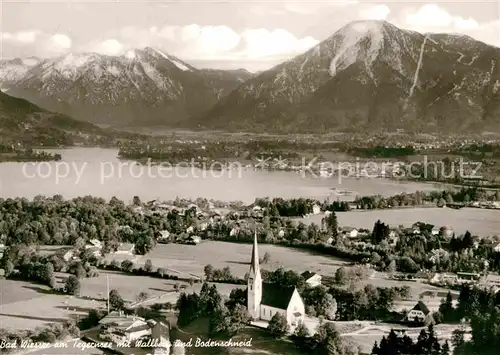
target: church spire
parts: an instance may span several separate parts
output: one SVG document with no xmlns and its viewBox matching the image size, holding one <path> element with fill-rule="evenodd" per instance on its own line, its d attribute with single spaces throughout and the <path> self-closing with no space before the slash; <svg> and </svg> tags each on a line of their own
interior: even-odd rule
<svg viewBox="0 0 500 355">
<path fill-rule="evenodd" d="M 260 273 L 259 258 L 258 252 L 257 237 L 257 233 L 255 230 L 254 235 L 254 240 L 252 252 L 251 262 L 250 271 L 256 273 Z"/>
</svg>

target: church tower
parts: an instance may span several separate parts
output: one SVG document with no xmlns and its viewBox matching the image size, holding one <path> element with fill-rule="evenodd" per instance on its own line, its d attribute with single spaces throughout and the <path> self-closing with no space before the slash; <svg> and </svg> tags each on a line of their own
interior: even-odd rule
<svg viewBox="0 0 500 355">
<path fill-rule="evenodd" d="M 257 233 L 255 232 L 254 236 L 254 240 L 251 259 L 250 266 L 249 275 L 247 283 L 247 308 L 249 313 L 252 318 L 256 319 L 260 319 L 260 306 L 262 298 L 262 280 L 260 270 L 258 250 L 257 239 Z"/>
</svg>

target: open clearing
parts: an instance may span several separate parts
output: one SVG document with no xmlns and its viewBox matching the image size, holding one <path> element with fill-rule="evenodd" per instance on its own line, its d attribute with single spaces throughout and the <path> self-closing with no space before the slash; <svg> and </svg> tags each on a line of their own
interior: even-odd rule
<svg viewBox="0 0 500 355">
<path fill-rule="evenodd" d="M 108 261 L 115 260 L 120 262 L 126 259 L 132 260 L 138 266 L 143 266 L 146 260 L 151 259 L 154 268 L 166 268 L 168 273 L 181 277 L 202 277 L 204 267 L 209 264 L 216 268 L 230 267 L 232 275 L 242 278 L 248 271 L 252 245 L 246 244 L 212 241 L 203 241 L 198 245 L 164 244 L 158 244 L 151 252 L 144 256 L 121 254 L 107 255 Z M 281 266 L 286 270 L 291 269 L 301 273 L 307 270 L 318 273 L 323 276 L 332 276 L 339 267 L 348 265 L 348 262 L 334 257 L 276 245 L 259 244 L 259 256 L 262 257 L 266 252 L 270 254 L 272 261 L 260 267 L 269 270 L 273 270 Z M 410 286 L 413 297 L 418 297 L 423 291 L 430 290 L 436 291 L 442 289 L 418 282 L 403 281 L 386 279 L 384 274 L 375 273 L 369 278 L 359 283 L 358 285 L 370 284 L 381 287 Z M 143 277 L 133 277 L 137 279 L 137 284 L 141 284 Z M 169 285 L 176 282 L 164 281 Z M 105 286 L 105 281 L 99 280 L 101 284 Z"/>
<path fill-rule="evenodd" d="M 45 325 L 52 322 L 61 322 L 67 319 L 76 319 L 87 314 L 91 308 L 97 308 L 101 305 L 100 302 L 89 300 L 79 299 L 75 297 L 57 294 L 53 293 L 49 287 L 32 283 L 22 281 L 6 280 L 2 280 L 0 291 L 2 296 L 0 300 L 0 328 L 13 330 L 34 329 Z"/>
<path fill-rule="evenodd" d="M 203 277 L 203 268 L 209 263 L 215 268 L 221 268 L 229 266 L 233 275 L 241 278 L 248 272 L 252 246 L 251 244 L 244 244 L 214 241 L 203 241 L 197 245 L 165 244 L 158 244 L 151 252 L 144 256 L 135 256 L 123 254 L 116 254 L 108 255 L 106 259 L 120 261 L 127 259 L 134 261 L 138 265 L 142 265 L 150 258 L 155 268 L 162 267 L 168 269 L 169 273 L 183 277 L 198 276 Z M 271 261 L 267 264 L 262 266 L 263 269 L 273 270 L 281 266 L 287 269 L 292 269 L 301 273 L 307 270 L 325 275 L 332 275 L 339 266 L 346 265 L 345 261 L 322 255 L 301 250 L 274 245 L 259 244 L 259 256 L 262 257 L 267 251 L 271 256 Z"/>
<path fill-rule="evenodd" d="M 174 290 L 174 285 L 178 284 L 183 291 L 190 292 L 200 292 L 202 284 L 198 283 L 190 287 L 186 282 L 156 278 L 145 276 L 138 276 L 125 274 L 118 272 L 100 270 L 98 277 L 82 279 L 82 285 L 81 296 L 100 299 L 105 299 L 107 290 L 107 278 L 109 278 L 109 288 L 118 290 L 121 296 L 127 301 L 132 302 L 136 300 L 137 295 L 141 292 L 147 292 L 152 300 L 145 303 L 166 302 L 171 302 L 175 303 L 180 293 Z M 216 284 L 218 289 L 221 294 L 229 294 L 231 290 L 238 287 L 237 285 L 227 284 Z"/>
</svg>

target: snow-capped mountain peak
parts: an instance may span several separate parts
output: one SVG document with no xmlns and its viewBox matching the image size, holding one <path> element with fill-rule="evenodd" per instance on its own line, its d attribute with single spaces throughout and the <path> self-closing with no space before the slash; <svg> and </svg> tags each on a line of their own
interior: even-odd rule
<svg viewBox="0 0 500 355">
<path fill-rule="evenodd" d="M 40 59 L 33 57 L 28 58 L 24 59 L 17 58 L 8 60 L 0 60 L 0 88 L 5 90 L 4 86 L 17 81 L 27 74 L 28 70 L 33 67 L 40 63 Z"/>
<path fill-rule="evenodd" d="M 379 21 L 358 21 L 346 25 L 335 34 L 335 56 L 331 59 L 329 70 L 331 76 L 335 76 L 337 72 L 344 69 L 360 60 L 364 61 L 367 68 L 370 68 L 377 58 L 384 44 L 384 23 Z"/>
<path fill-rule="evenodd" d="M 26 70 L 15 80 L 4 87 L 13 95 L 24 98 L 52 111 L 60 112 L 79 119 L 100 123 L 111 124 L 129 122 L 155 123 L 180 121 L 191 115 L 207 110 L 219 97 L 229 92 L 240 84 L 237 78 L 246 76 L 230 72 L 210 74 L 195 68 L 172 55 L 150 47 L 139 49 L 132 49 L 120 55 L 106 55 L 94 53 L 72 53 L 44 60 L 40 63 Z M 9 66 L 26 67 L 20 59 Z M 0 76 L 0 84 L 4 78 Z"/>
</svg>

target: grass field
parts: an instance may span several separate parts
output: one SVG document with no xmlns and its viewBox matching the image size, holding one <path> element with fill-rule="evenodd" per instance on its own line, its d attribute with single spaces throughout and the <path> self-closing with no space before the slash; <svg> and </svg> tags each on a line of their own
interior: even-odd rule
<svg viewBox="0 0 500 355">
<path fill-rule="evenodd" d="M 132 302 L 136 300 L 136 296 L 141 292 L 147 292 L 151 298 L 156 298 L 148 302 L 144 304 L 159 302 L 176 302 L 180 292 L 175 292 L 174 285 L 177 284 L 187 292 L 200 292 L 202 284 L 198 283 L 190 287 L 186 282 L 162 279 L 144 276 L 137 276 L 124 274 L 119 272 L 105 271 L 100 270 L 98 277 L 82 279 L 82 285 L 81 296 L 101 299 L 106 297 L 107 287 L 107 278 L 109 278 L 109 286 L 110 290 L 117 289 L 122 297 L 127 301 Z M 219 291 L 222 294 L 228 295 L 230 291 L 239 286 L 227 284 L 216 284 Z"/>
<path fill-rule="evenodd" d="M 198 276 L 203 276 L 203 269 L 208 263 L 217 268 L 230 267 L 234 276 L 243 277 L 249 268 L 252 245 L 213 241 L 203 241 L 197 246 L 175 244 L 158 244 L 151 252 L 144 256 L 118 255 L 108 255 L 106 259 L 121 261 L 125 259 L 133 260 L 138 265 L 143 265 L 150 258 L 155 268 L 162 267 L 168 269 L 169 273 L 183 277 Z M 287 269 L 292 269 L 301 273 L 307 270 L 325 275 L 333 275 L 337 268 L 347 263 L 335 258 L 281 246 L 261 244 L 259 248 L 259 254 L 261 258 L 267 251 L 271 256 L 271 261 L 262 267 L 269 270 L 273 270 L 281 266 Z"/>
<path fill-rule="evenodd" d="M 492 210 L 472 208 L 465 208 L 458 210 L 447 208 L 439 208 L 425 208 L 393 209 L 381 210 L 341 212 L 336 213 L 339 225 L 344 227 L 365 228 L 372 231 L 375 222 L 379 220 L 390 225 L 390 227 L 397 227 L 401 224 L 408 228 L 414 223 L 418 221 L 432 224 L 436 226 L 452 226 L 454 230 L 457 234 L 462 234 L 469 231 L 475 235 L 485 237 L 497 235 L 500 228 L 500 212 L 497 210 Z M 297 218 L 296 220 L 309 224 L 314 223 L 320 226 L 323 215 L 319 214 L 304 218 Z"/>
<path fill-rule="evenodd" d="M 2 280 L 0 291 L 1 296 L 0 301 L 0 328 L 4 328 L 12 330 L 32 329 L 43 326 L 48 323 L 53 322 L 59 322 L 69 319 L 76 319 L 87 314 L 90 309 L 102 306 L 100 302 L 80 299 L 70 296 L 55 294 L 46 286 L 31 283 L 22 281 L 6 280 Z"/>
</svg>

